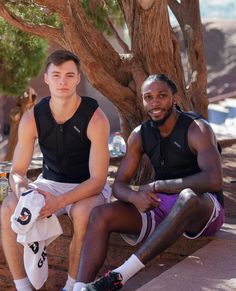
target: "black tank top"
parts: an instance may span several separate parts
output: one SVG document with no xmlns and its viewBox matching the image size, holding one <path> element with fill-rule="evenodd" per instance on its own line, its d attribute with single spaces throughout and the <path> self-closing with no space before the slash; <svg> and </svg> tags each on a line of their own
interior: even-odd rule
<svg viewBox="0 0 236 291">
<path fill-rule="evenodd" d="M 89 97 L 81 97 L 81 102 L 77 110 L 71 118 L 62 124 L 58 124 L 53 117 L 49 105 L 49 101 L 51 97 L 44 97 L 34 108 L 34 113 L 38 134 L 39 145 L 43 155 L 43 167 L 42 174 L 45 179 L 61 182 L 72 183 L 80 183 L 86 180 L 90 177 L 89 168 L 89 156 L 91 143 L 87 136 L 87 128 L 90 120 L 98 106 L 97 101 Z"/>
<path fill-rule="evenodd" d="M 192 175 L 201 171 L 198 165 L 197 157 L 190 149 L 188 145 L 188 128 L 194 120 L 202 117 L 194 113 L 181 112 L 173 130 L 170 135 L 164 138 L 161 136 L 158 128 L 152 120 L 145 121 L 141 126 L 141 136 L 143 149 L 149 158 L 153 166 L 155 173 L 155 180 L 161 180 L 183 178 Z M 221 191 L 216 193 L 219 201 L 223 206 L 223 193 Z"/>
</svg>

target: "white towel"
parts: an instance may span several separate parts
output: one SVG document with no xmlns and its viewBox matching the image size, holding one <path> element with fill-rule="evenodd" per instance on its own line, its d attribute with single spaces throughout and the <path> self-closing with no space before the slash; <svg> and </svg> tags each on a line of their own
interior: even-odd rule
<svg viewBox="0 0 236 291">
<path fill-rule="evenodd" d="M 24 265 L 28 277 L 35 289 L 40 289 L 47 279 L 48 275 L 47 246 L 62 233 L 62 229 L 56 215 L 54 214 L 47 218 L 37 220 L 40 210 L 45 204 L 44 196 L 35 191 L 30 190 L 24 193 L 20 198 L 14 213 L 11 219 L 12 223 L 11 225 L 13 230 L 17 233 L 17 241 L 24 246 Z"/>
<path fill-rule="evenodd" d="M 41 209 L 45 204 L 45 200 L 43 195 L 38 193 L 36 190 L 29 190 L 29 191 L 22 193 L 19 200 L 13 215 L 11 218 L 12 225 L 12 229 L 18 234 L 26 234 L 31 228 L 37 219 L 39 215 L 39 213 Z"/>
</svg>

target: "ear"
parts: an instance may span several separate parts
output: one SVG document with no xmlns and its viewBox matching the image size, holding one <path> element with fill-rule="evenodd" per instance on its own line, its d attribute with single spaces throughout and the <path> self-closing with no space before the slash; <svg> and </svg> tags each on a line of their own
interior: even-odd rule
<svg viewBox="0 0 236 291">
<path fill-rule="evenodd" d="M 44 81 L 47 85 L 48 83 L 48 77 L 47 73 L 44 73 Z"/>
<path fill-rule="evenodd" d="M 179 100 L 179 96 L 176 94 L 174 94 L 173 97 L 173 104 L 178 104 Z"/>
<path fill-rule="evenodd" d="M 77 86 L 79 84 L 81 80 L 81 76 L 80 73 L 78 73 L 77 78 Z"/>
</svg>

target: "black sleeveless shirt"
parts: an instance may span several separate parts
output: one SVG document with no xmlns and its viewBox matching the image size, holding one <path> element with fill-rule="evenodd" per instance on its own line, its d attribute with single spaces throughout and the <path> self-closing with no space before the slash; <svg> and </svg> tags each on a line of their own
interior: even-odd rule
<svg viewBox="0 0 236 291">
<path fill-rule="evenodd" d="M 34 113 L 38 134 L 39 145 L 43 155 L 43 167 L 42 174 L 45 179 L 61 182 L 72 183 L 80 183 L 86 180 L 90 177 L 89 168 L 89 156 L 91 143 L 87 136 L 87 128 L 90 120 L 98 106 L 97 101 L 89 97 L 81 97 L 81 102 L 77 110 L 71 118 L 62 124 L 58 124 L 53 117 L 49 105 L 49 101 L 51 97 L 44 97 L 34 108 Z"/>
<path fill-rule="evenodd" d="M 193 113 L 181 112 L 177 121 L 170 135 L 164 138 L 161 136 L 158 128 L 152 120 L 145 121 L 141 126 L 141 136 L 143 149 L 149 158 L 153 166 L 155 173 L 155 180 L 161 180 L 183 178 L 197 173 L 201 171 L 198 165 L 197 156 L 190 149 L 188 145 L 188 129 L 194 119 L 202 118 L 200 116 Z M 219 201 L 223 206 L 223 194 L 221 190 L 217 195 Z"/>
</svg>

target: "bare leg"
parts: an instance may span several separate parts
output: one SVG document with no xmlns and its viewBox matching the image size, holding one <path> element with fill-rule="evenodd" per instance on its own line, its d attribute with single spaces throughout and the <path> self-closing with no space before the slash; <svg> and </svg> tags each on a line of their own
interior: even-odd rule
<svg viewBox="0 0 236 291">
<path fill-rule="evenodd" d="M 80 261 L 79 272 L 77 277 L 77 281 L 86 283 L 94 280 L 100 268 L 105 261 L 108 245 L 109 236 L 111 232 L 129 233 L 134 234 L 139 234 L 142 224 L 141 220 L 141 216 L 135 207 L 130 204 L 125 203 L 118 201 L 114 202 L 114 203 L 95 208 L 92 212 L 90 218 L 88 227 L 82 249 Z"/>
<path fill-rule="evenodd" d="M 210 198 L 206 195 L 197 196 L 191 189 L 185 189 L 180 193 L 179 197 L 170 213 L 162 222 L 153 233 L 136 252 L 124 264 L 112 271 L 113 276 L 109 275 L 109 281 L 113 277 L 118 285 L 120 278 L 114 273 L 119 273 L 123 279 L 122 282 L 125 283 L 130 278 L 144 267 L 144 265 L 171 245 L 186 231 L 190 233 L 197 233 L 202 230 L 202 229 L 208 221 L 213 211 L 213 203 Z M 98 246 L 99 254 L 96 256 L 96 252 L 91 254 L 96 258 L 93 261 L 90 256 L 87 266 L 85 262 L 82 265 L 82 259 L 85 261 L 87 255 L 89 256 L 88 250 L 92 248 L 92 225 L 86 235 L 85 243 L 88 243 L 87 248 L 84 244 L 81 257 L 81 267 L 78 279 L 79 282 L 87 282 L 94 279 L 87 274 L 94 271 L 93 276 L 94 277 L 98 269 L 103 262 L 107 247 L 109 229 L 114 231 L 115 224 L 112 222 L 112 228 L 108 228 L 106 232 L 102 232 L 105 248 L 102 248 L 103 244 L 99 243 Z M 103 284 L 104 280 L 109 284 L 107 280 L 106 276 L 98 280 Z M 110 223 L 104 216 L 99 216 L 104 219 L 102 222 Z M 94 267 L 92 262 L 98 263 L 100 264 Z M 120 209 L 114 209 L 114 212 L 119 213 Z M 123 215 L 121 210 L 120 215 L 120 220 Z M 93 222 L 91 218 L 90 223 L 95 223 L 96 219 Z M 125 221 L 130 223 L 130 218 Z M 132 233 L 132 230 L 127 232 Z M 99 232 L 96 233 L 99 237 Z M 135 215 L 132 216 L 134 220 Z M 121 229 L 120 232 L 124 232 Z"/>
<path fill-rule="evenodd" d="M 23 260 L 23 246 L 17 243 L 16 238 L 16 234 L 11 228 L 11 224 L 10 219 L 15 209 L 18 200 L 15 195 L 16 194 L 11 193 L 4 201 L 1 208 L 1 223 L 2 243 L 3 249 L 9 268 L 14 279 L 21 279 L 27 277 L 24 267 Z"/>
<path fill-rule="evenodd" d="M 198 196 L 190 189 L 184 189 L 180 194 L 179 198 L 170 213 L 162 222 L 157 228 L 154 232 L 143 244 L 137 251 L 135 254 L 140 260 L 144 265 L 171 245 L 186 231 L 193 233 L 198 233 L 205 225 L 209 219 L 211 215 L 213 208 L 213 204 L 210 198 L 206 195 Z"/>
<path fill-rule="evenodd" d="M 70 245 L 69 256 L 69 268 L 68 272 L 72 278 L 76 278 L 78 271 L 78 267 L 80 258 L 80 254 L 81 248 L 87 227 L 89 216 L 92 209 L 96 206 L 101 205 L 105 203 L 105 200 L 102 194 L 98 195 L 100 196 L 94 196 L 80 201 L 74 205 L 71 211 L 71 215 L 73 222 L 73 226 L 74 232 L 72 240 Z"/>
</svg>

